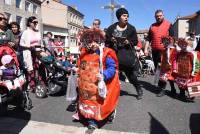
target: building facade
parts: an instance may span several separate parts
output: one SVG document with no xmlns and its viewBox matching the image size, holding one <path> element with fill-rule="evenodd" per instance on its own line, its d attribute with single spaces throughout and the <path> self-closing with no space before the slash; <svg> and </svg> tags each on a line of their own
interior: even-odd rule
<svg viewBox="0 0 200 134">
<path fill-rule="evenodd" d="M 4 12 L 8 17 L 9 23 L 15 21 L 20 25 L 22 31 L 26 29 L 26 24 L 28 17 L 33 16 L 37 17 L 38 19 L 38 29 L 42 31 L 41 18 L 41 0 L 0 0 L 0 12 Z"/>
<path fill-rule="evenodd" d="M 189 32 L 195 32 L 196 35 L 200 35 L 200 10 L 198 11 L 197 11 L 193 17 L 189 20 Z"/>
<path fill-rule="evenodd" d="M 48 32 L 52 32 L 53 36 L 54 39 L 56 40 L 59 35 L 64 43 L 65 47 L 69 47 L 69 36 L 68 25 L 67 10 L 68 6 L 61 3 L 59 2 L 61 1 L 51 0 L 47 0 L 43 2 L 41 6 L 42 18 L 43 29 L 43 33 L 44 35 Z"/>
<path fill-rule="evenodd" d="M 179 17 L 181 18 L 177 18 L 172 27 L 173 27 L 174 37 L 179 38 L 183 38 L 187 37 L 187 34 L 189 30 L 189 23 L 188 22 L 189 18 L 187 17 Z"/>
<path fill-rule="evenodd" d="M 68 16 L 68 20 L 69 36 L 69 41 L 70 47 L 76 47 L 77 45 L 77 41 L 76 37 L 78 32 L 82 29 L 84 28 L 84 15 L 74 8 L 70 6 L 68 6 L 68 12 L 67 10 Z"/>
<path fill-rule="evenodd" d="M 200 35 L 200 10 L 192 14 L 187 16 L 179 17 L 177 18 L 173 25 L 173 29 L 175 36 L 175 37 L 179 38 L 182 37 L 184 38 L 188 36 L 188 33 L 193 32 L 195 32 L 196 35 Z"/>
</svg>

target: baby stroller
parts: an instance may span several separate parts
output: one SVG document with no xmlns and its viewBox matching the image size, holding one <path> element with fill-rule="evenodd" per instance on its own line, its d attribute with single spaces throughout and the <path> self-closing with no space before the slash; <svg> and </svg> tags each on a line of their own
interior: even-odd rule
<svg viewBox="0 0 200 134">
<path fill-rule="evenodd" d="M 154 71 L 155 67 L 151 57 L 149 56 L 145 56 L 143 55 L 139 57 L 139 61 L 140 65 L 139 74 L 144 77 L 147 75 L 155 74 L 154 73 Z"/>
<path fill-rule="evenodd" d="M 24 73 L 23 72 L 19 67 L 19 63 L 18 58 L 16 53 L 10 46 L 6 45 L 1 45 L 0 48 L 0 59 L 5 56 L 8 55 L 11 57 L 12 57 L 13 64 L 15 67 L 14 72 L 9 69 L 5 68 L 2 68 L 3 66 L 2 59 L 0 63 L 1 68 L 0 70 L 1 71 L 0 80 L 0 104 L 3 108 L 7 109 L 7 105 L 9 104 L 13 104 L 17 106 L 15 107 L 18 107 L 29 110 L 32 108 L 32 102 L 29 96 L 29 94 L 27 90 L 27 84 Z"/>
<path fill-rule="evenodd" d="M 36 97 L 41 98 L 43 98 L 47 96 L 48 95 L 55 95 L 56 93 L 60 93 L 61 91 L 65 91 L 67 87 L 67 74 L 71 72 L 69 71 L 62 65 L 60 61 L 56 60 L 55 56 L 54 55 L 49 49 L 45 48 L 43 49 L 45 50 L 40 53 L 42 54 L 37 55 L 37 57 L 40 62 L 40 67 L 43 66 L 43 72 L 45 72 L 45 79 L 43 76 L 44 81 L 46 81 L 42 84 L 39 80 L 36 80 L 36 87 L 35 91 Z M 40 75 L 40 72 L 37 74 Z"/>
</svg>

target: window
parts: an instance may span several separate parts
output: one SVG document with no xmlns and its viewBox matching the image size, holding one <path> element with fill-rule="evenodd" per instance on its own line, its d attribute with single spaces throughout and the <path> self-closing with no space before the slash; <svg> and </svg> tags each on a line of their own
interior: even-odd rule
<svg viewBox="0 0 200 134">
<path fill-rule="evenodd" d="M 6 15 L 8 20 L 8 23 L 12 22 L 12 17 L 10 13 L 7 13 L 5 12 Z"/>
<path fill-rule="evenodd" d="M 16 7 L 19 8 L 20 8 L 21 2 L 21 0 L 16 0 Z"/>
<path fill-rule="evenodd" d="M 22 26 L 22 17 L 20 16 L 16 16 L 16 21 L 20 26 L 21 28 Z"/>
<path fill-rule="evenodd" d="M 11 3 L 11 0 L 4 0 L 5 4 L 10 5 L 11 5 L 12 1 Z"/>
<path fill-rule="evenodd" d="M 33 13 L 37 14 L 37 5 L 33 5 Z"/>
<path fill-rule="evenodd" d="M 26 1 L 25 4 L 25 11 L 27 11 L 31 12 L 31 3 Z"/>
</svg>

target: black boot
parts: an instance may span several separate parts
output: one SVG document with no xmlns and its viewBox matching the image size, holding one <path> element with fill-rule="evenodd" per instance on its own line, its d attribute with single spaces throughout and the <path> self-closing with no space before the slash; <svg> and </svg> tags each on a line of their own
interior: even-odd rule
<svg viewBox="0 0 200 134">
<path fill-rule="evenodd" d="M 159 80 L 158 85 L 159 89 L 160 87 L 160 92 L 155 96 L 160 97 L 161 97 L 165 95 L 165 90 L 164 89 L 166 88 L 166 84 L 167 84 L 165 81 Z"/>
<path fill-rule="evenodd" d="M 170 96 L 176 96 L 176 90 L 171 90 L 170 94 L 172 95 Z"/>
<path fill-rule="evenodd" d="M 170 95 L 172 96 L 176 96 L 176 90 L 174 85 L 174 81 L 169 80 L 170 85 L 171 89 Z"/>
<path fill-rule="evenodd" d="M 138 96 L 137 95 L 137 100 L 138 100 L 142 99 L 143 93 L 143 91 L 140 86 L 137 86 L 136 89 Z"/>
<path fill-rule="evenodd" d="M 165 90 L 164 89 L 160 89 L 162 90 L 155 96 L 160 97 L 161 97 L 165 95 Z"/>
<path fill-rule="evenodd" d="M 186 101 L 187 99 L 187 97 L 185 95 L 185 90 L 184 89 L 180 89 L 180 93 L 179 96 L 182 101 Z"/>
</svg>

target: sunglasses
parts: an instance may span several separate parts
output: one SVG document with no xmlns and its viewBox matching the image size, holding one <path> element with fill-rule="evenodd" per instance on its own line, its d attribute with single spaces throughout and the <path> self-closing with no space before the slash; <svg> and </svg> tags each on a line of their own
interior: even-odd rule
<svg viewBox="0 0 200 134">
<path fill-rule="evenodd" d="M 7 21 L 7 18 L 3 17 L 0 17 L 0 21 L 4 20 Z"/>
<path fill-rule="evenodd" d="M 97 23 L 93 23 L 93 25 L 100 25 Z"/>
<path fill-rule="evenodd" d="M 32 23 L 35 25 L 39 24 L 38 23 L 38 21 L 33 21 Z"/>
</svg>

